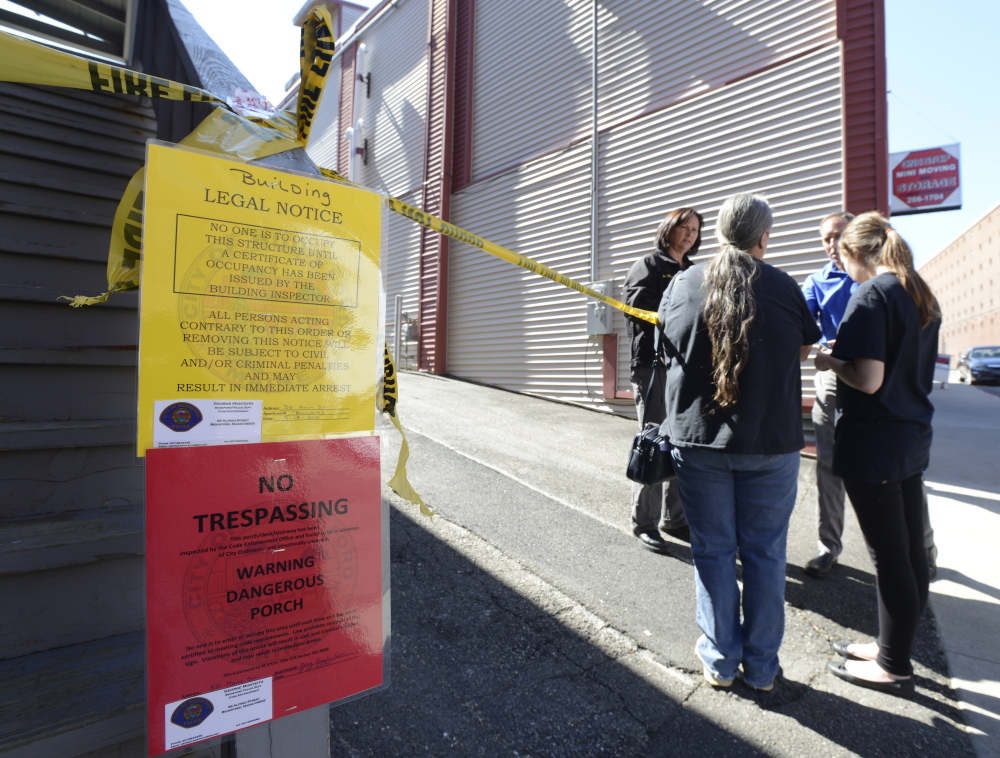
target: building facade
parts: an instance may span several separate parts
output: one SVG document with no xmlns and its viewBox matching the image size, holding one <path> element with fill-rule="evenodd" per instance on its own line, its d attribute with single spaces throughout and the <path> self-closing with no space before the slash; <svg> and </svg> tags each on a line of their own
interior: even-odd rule
<svg viewBox="0 0 1000 758">
<path fill-rule="evenodd" d="M 316 163 L 407 202 L 582 282 L 601 282 L 620 300 L 622 279 L 634 259 L 651 249 L 655 228 L 667 211 L 691 204 L 705 214 L 702 253 L 713 253 L 715 216 L 722 201 L 735 191 L 758 190 L 767 193 L 776 215 L 767 259 L 800 281 L 825 263 L 816 228 L 821 217 L 832 210 L 886 210 L 888 201 L 883 0 L 752 0 L 740 3 L 638 0 L 399 0 L 378 4 L 342 35 L 334 58 L 341 86 L 327 85 L 308 152 Z M 631 399 L 624 317 L 614 310 L 609 334 L 587 334 L 587 297 L 397 217 L 389 219 L 384 275 L 388 299 L 387 332 L 392 345 L 395 296 L 401 297 L 403 318 L 415 321 L 415 368 L 603 409 L 629 413 Z"/>
<path fill-rule="evenodd" d="M 939 351 L 953 357 L 953 366 L 961 353 L 973 346 L 1000 345 L 1000 202 L 940 252 L 919 270 L 937 297 L 942 311 Z"/>
<path fill-rule="evenodd" d="M 137 292 L 117 293 L 108 303 L 71 309 L 63 297 L 104 292 L 111 225 L 127 182 L 144 163 L 147 138 L 180 141 L 211 111 L 208 104 L 0 82 L 0 272 L 0 309 L 5 328 L 0 346 L 0 546 L 0 755 L 15 757 L 139 758 L 145 755 L 144 468 L 135 456 Z M 81 54 L 222 93 L 250 86 L 177 0 L 108 0 L 100 3 L 48 3 L 44 11 L 57 24 L 3 11 L 0 28 L 68 46 Z M 190 755 L 219 757 L 222 748 L 217 744 Z"/>
</svg>

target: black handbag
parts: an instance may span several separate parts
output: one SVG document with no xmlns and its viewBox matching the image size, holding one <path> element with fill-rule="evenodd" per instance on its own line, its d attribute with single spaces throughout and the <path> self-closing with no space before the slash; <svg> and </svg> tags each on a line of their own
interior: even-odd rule
<svg viewBox="0 0 1000 758">
<path fill-rule="evenodd" d="M 629 455 L 626 472 L 627 479 L 646 486 L 653 486 L 673 478 L 675 474 L 671 452 L 671 445 L 668 437 L 660 433 L 660 424 L 653 422 L 647 422 L 641 431 L 635 435 Z M 645 407 L 649 408 L 649 400 L 656 388 L 660 355 L 659 333 L 656 337 L 657 348 L 653 368 L 653 375 L 645 399 Z"/>
<path fill-rule="evenodd" d="M 673 478 L 675 474 L 671 452 L 671 446 L 667 437 L 661 434 L 660 425 L 654 422 L 648 422 L 640 432 L 635 435 L 628 459 L 626 475 L 632 481 L 648 486 L 656 485 Z"/>
</svg>

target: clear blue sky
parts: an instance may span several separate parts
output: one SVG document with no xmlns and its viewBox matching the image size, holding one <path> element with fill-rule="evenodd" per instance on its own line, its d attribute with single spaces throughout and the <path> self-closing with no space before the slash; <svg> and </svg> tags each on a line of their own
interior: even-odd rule
<svg viewBox="0 0 1000 758">
<path fill-rule="evenodd" d="M 961 142 L 963 209 L 899 217 L 892 223 L 911 245 L 919 268 L 1000 201 L 1000 88 L 996 82 L 1000 73 L 1000 1 L 996 0 L 886 0 L 887 54 L 890 153 Z"/>
<path fill-rule="evenodd" d="M 963 209 L 896 218 L 894 225 L 912 246 L 919 267 L 1000 201 L 1000 94 L 997 79 L 1000 74 L 1000 0 L 885 0 L 886 11 L 890 153 L 961 142 Z M 284 84 L 297 71 L 299 32 L 290 22 L 305 0 L 186 0 L 186 5 L 256 87 L 275 103 L 282 97 Z M 371 6 L 370 0 L 355 0 L 359 4 Z"/>
</svg>

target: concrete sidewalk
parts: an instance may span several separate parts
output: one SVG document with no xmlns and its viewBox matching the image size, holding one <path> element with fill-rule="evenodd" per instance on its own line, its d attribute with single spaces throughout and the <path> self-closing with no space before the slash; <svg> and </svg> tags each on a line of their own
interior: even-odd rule
<svg viewBox="0 0 1000 758">
<path fill-rule="evenodd" d="M 951 678 L 979 758 L 1000 758 L 1000 564 L 997 560 L 997 547 L 1000 540 L 1000 392 L 995 388 L 970 387 L 953 381 L 944 390 L 936 389 L 931 397 L 935 405 L 934 440 L 930 467 L 926 475 L 932 524 L 939 549 L 939 574 L 931 586 L 930 603 L 935 615 Z"/>
<path fill-rule="evenodd" d="M 393 507 L 393 685 L 386 691 L 333 710 L 334 741 L 347 755 L 637 755 L 898 756 L 973 756 L 932 614 L 924 614 L 914 649 L 917 696 L 911 701 L 853 687 L 827 674 L 831 640 L 868 639 L 878 630 L 873 571 L 853 514 L 849 512 L 842 561 L 824 581 L 807 578 L 801 568 L 816 550 L 814 463 L 803 459 L 799 499 L 790 527 L 785 641 L 780 652 L 786 680 L 773 694 L 760 696 L 737 684 L 729 691 L 716 691 L 704 684 L 693 648 L 697 635 L 690 550 L 678 542 L 667 557 L 643 551 L 628 530 L 629 486 L 621 475 L 634 421 L 440 377 L 404 373 L 400 378 L 400 415 L 411 442 L 410 480 L 439 516 L 431 521 L 415 516 L 416 510 L 387 492 Z M 940 515 L 937 524 L 945 572 L 953 571 L 951 539 Z M 969 657 L 982 654 L 973 639 L 966 650 Z M 391 448 L 397 444 L 396 433 L 385 430 Z"/>
</svg>

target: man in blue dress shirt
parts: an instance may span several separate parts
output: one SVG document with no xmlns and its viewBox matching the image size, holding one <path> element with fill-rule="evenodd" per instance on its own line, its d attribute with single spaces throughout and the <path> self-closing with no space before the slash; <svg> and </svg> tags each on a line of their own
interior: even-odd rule
<svg viewBox="0 0 1000 758">
<path fill-rule="evenodd" d="M 845 491 L 842 479 L 832 473 L 832 462 L 836 407 L 837 378 L 833 372 L 823 371 L 815 374 L 815 400 L 812 411 L 816 442 L 817 456 L 816 470 L 818 505 L 819 554 L 806 564 L 805 571 L 808 575 L 819 578 L 826 576 L 837 561 L 842 548 L 845 506 Z M 848 302 L 857 285 L 844 270 L 839 254 L 840 236 L 854 215 L 846 212 L 837 212 L 827 216 L 821 221 L 820 234 L 825 252 L 830 259 L 822 270 L 809 276 L 803 286 L 803 293 L 810 310 L 820 325 L 823 341 L 832 345 Z"/>
<path fill-rule="evenodd" d="M 812 411 L 817 451 L 817 505 L 819 554 L 807 563 L 804 569 L 807 575 L 817 578 L 825 577 L 836 563 L 842 549 L 845 507 L 845 492 L 842 480 L 831 472 L 836 412 L 837 379 L 832 371 L 816 372 L 814 381 L 816 396 Z M 821 240 L 829 261 L 822 270 L 808 277 L 803 286 L 803 293 L 810 309 L 820 326 L 823 341 L 832 346 L 849 300 L 857 285 L 844 270 L 839 254 L 840 236 L 854 216 L 847 212 L 835 212 L 823 218 L 820 228 Z M 932 580 L 937 572 L 937 552 L 930 523 L 925 489 L 924 496 L 925 546 Z"/>
</svg>

